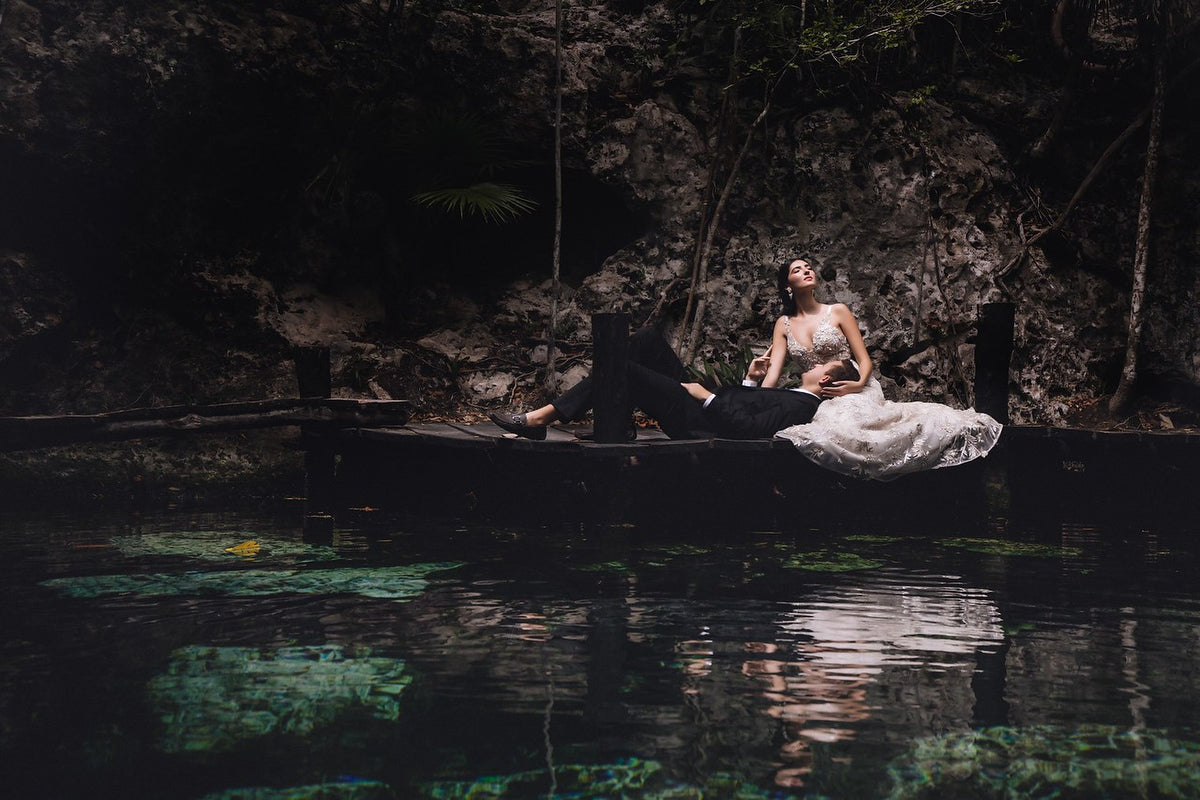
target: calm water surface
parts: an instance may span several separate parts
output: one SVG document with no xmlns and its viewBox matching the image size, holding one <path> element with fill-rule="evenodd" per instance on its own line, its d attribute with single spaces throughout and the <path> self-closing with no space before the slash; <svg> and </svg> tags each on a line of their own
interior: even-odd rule
<svg viewBox="0 0 1200 800">
<path fill-rule="evenodd" d="M 1200 598 L 1195 524 L 1158 529 L 1054 521 L 1018 530 L 996 524 L 931 535 L 882 522 L 823 531 L 751 532 L 565 528 L 498 529 L 447 522 L 376 518 L 367 510 L 340 521 L 330 540 L 304 536 L 300 510 L 273 513 L 0 514 L 0 749 L 0 783 L 15 797 L 64 798 L 339 797 L 833 797 L 1188 797 L 1200 797 Z"/>
</svg>

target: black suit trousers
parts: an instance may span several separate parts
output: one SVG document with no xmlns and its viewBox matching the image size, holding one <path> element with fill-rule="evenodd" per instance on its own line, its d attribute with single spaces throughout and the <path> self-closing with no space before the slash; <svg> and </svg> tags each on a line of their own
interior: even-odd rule
<svg viewBox="0 0 1200 800">
<path fill-rule="evenodd" d="M 670 438 L 707 438 L 713 436 L 740 439 L 766 438 L 787 427 L 810 422 L 820 401 L 817 397 L 804 393 L 772 388 L 727 387 L 720 389 L 707 407 L 690 396 L 680 383 L 687 380 L 686 369 L 660 333 L 654 328 L 642 328 L 631 337 L 626 368 L 630 402 L 654 418 Z M 587 377 L 552 402 L 562 419 L 580 420 L 592 407 L 593 378 Z"/>
<path fill-rule="evenodd" d="M 654 418 L 670 438 L 704 438 L 714 434 L 698 402 L 680 384 L 688 379 L 685 367 L 659 332 L 653 328 L 644 328 L 631 335 L 626 370 L 630 403 Z M 587 377 L 552 402 L 561 417 L 568 420 L 580 420 L 592 406 L 593 378 Z"/>
</svg>

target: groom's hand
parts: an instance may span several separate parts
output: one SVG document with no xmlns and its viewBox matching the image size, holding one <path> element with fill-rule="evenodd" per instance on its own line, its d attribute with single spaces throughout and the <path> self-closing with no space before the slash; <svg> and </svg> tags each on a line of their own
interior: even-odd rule
<svg viewBox="0 0 1200 800">
<path fill-rule="evenodd" d="M 702 402 L 712 395 L 713 393 L 698 383 L 682 383 L 683 388 L 687 391 L 690 396 L 697 400 Z"/>
<path fill-rule="evenodd" d="M 755 358 L 751 361 L 745 378 L 756 383 L 760 383 L 765 377 L 770 365 L 770 359 L 769 355 L 765 354 Z"/>
</svg>

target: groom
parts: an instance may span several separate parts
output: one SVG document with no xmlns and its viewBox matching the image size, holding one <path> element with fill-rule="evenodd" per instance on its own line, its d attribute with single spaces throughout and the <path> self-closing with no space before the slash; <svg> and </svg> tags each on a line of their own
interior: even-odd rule
<svg viewBox="0 0 1200 800">
<path fill-rule="evenodd" d="M 653 328 L 642 328 L 630 338 L 626 372 L 630 402 L 654 418 L 669 437 L 675 439 L 718 437 L 740 439 L 766 438 L 787 427 L 810 422 L 821 400 L 820 387 L 835 381 L 857 379 L 857 368 L 849 359 L 819 366 L 803 374 L 801 388 L 797 390 L 771 388 L 723 387 L 713 392 L 699 384 L 686 382 L 686 369 L 659 332 Z M 505 430 L 529 439 L 544 439 L 547 426 L 554 421 L 581 419 L 592 406 L 593 378 L 587 377 L 546 406 L 524 413 L 488 414 L 494 423 Z"/>
</svg>

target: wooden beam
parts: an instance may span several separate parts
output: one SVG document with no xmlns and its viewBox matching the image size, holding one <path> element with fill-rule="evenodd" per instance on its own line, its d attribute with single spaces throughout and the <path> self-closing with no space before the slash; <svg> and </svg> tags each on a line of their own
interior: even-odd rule
<svg viewBox="0 0 1200 800">
<path fill-rule="evenodd" d="M 988 414 L 1003 424 L 1009 424 L 1009 372 L 1014 343 L 1015 306 L 1011 303 L 997 302 L 984 304 L 981 309 L 975 340 L 975 410 Z"/>
<path fill-rule="evenodd" d="M 596 443 L 621 443 L 627 441 L 627 432 L 632 423 L 628 391 L 626 365 L 628 354 L 630 322 L 626 313 L 596 313 L 592 318 L 593 358 L 593 401 L 594 435 Z"/>
<path fill-rule="evenodd" d="M 84 415 L 0 417 L 0 452 L 78 443 L 125 440 L 153 436 L 207 433 L 256 428 L 302 425 L 315 425 L 328 428 L 398 426 L 406 423 L 410 413 L 407 401 L 392 401 L 311 398 L 307 399 L 279 399 L 208 405 L 184 405 Z"/>
</svg>

